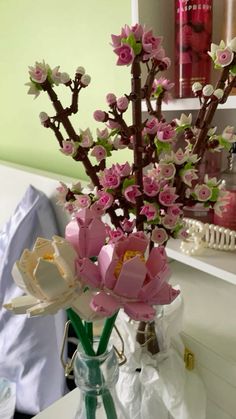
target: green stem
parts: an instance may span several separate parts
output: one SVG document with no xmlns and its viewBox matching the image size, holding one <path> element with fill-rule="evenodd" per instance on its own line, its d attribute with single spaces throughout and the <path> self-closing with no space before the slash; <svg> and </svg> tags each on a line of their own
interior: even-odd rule
<svg viewBox="0 0 236 419">
<path fill-rule="evenodd" d="M 85 396 L 86 415 L 86 419 L 96 419 L 96 411 L 97 401 L 97 397 L 89 394 L 90 393 L 86 393 Z"/>
<path fill-rule="evenodd" d="M 107 346 L 116 320 L 118 313 L 118 312 L 111 317 L 106 319 L 105 324 L 103 328 L 102 334 L 100 340 L 98 348 L 97 353 L 96 355 L 98 356 L 102 354 L 107 350 Z"/>
<path fill-rule="evenodd" d="M 113 399 L 111 394 L 109 390 L 106 390 L 102 393 L 102 397 L 105 411 L 108 419 L 118 419 L 117 416 L 115 407 Z"/>
<path fill-rule="evenodd" d="M 94 351 L 91 343 L 86 333 L 86 331 L 81 319 L 73 310 L 74 309 L 67 309 L 67 313 L 70 320 L 79 340 L 80 340 L 81 344 L 83 347 L 85 353 L 90 356 L 95 356 L 95 352 Z"/>
<path fill-rule="evenodd" d="M 86 322 L 85 320 L 85 330 L 87 335 L 89 339 L 93 346 L 93 323 L 91 322 Z"/>
</svg>

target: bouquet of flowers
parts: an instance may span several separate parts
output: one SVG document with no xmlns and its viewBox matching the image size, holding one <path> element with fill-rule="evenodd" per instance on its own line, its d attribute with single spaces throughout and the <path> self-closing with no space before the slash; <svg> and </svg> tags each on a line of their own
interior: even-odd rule
<svg viewBox="0 0 236 419">
<path fill-rule="evenodd" d="M 199 99 L 200 110 L 194 123 L 191 115 L 181 115 L 180 119 L 166 121 L 162 113 L 162 103 L 171 100 L 172 83 L 160 74 L 170 67 L 170 61 L 162 46 L 162 38 L 139 24 L 132 26 L 125 25 L 119 35 L 112 35 L 112 47 L 117 59 L 117 65 L 131 67 L 131 91 L 118 99 L 114 93 L 108 93 L 106 99 L 108 110 L 95 110 L 94 119 L 98 122 L 104 124 L 104 128 L 98 128 L 95 139 L 89 129 L 76 131 L 70 120 L 71 114 L 77 114 L 79 94 L 90 84 L 90 78 L 83 67 L 78 67 L 73 78 L 58 67 L 52 68 L 44 62 L 37 62 L 29 68 L 30 80 L 28 93 L 36 97 L 46 91 L 56 113 L 52 117 L 44 112 L 39 113 L 42 126 L 53 130 L 62 154 L 82 163 L 91 183 L 84 189 L 79 182 L 69 187 L 62 183 L 58 189 L 60 202 L 73 217 L 66 227 L 65 238 L 55 236 L 51 241 L 39 238 L 36 242 L 33 250 L 25 250 L 13 269 L 13 275 L 16 282 L 25 292 L 25 296 L 13 300 L 5 306 L 17 313 L 26 313 L 30 316 L 51 314 L 62 308 L 66 309 L 86 355 L 96 357 L 106 353 L 110 337 L 119 309 L 123 309 L 130 318 L 140 322 L 137 331 L 137 342 L 146 343 L 149 351 L 154 354 L 160 351 L 153 324 L 157 307 L 171 303 L 180 293 L 168 283 L 170 271 L 165 250 L 165 246 L 169 238 L 187 238 L 183 215 L 183 206 L 201 202 L 220 214 L 227 200 L 225 192 L 216 178 L 209 178 L 206 174 L 203 180 L 198 178 L 199 164 L 206 150 L 217 152 L 224 148 L 229 149 L 235 140 L 234 127 L 227 127 L 219 135 L 211 124 L 213 117 L 219 103 L 224 103 L 236 81 L 236 37 L 227 46 L 222 42 L 218 45 L 212 44 L 210 53 L 216 68 L 223 70 L 216 87 L 194 83 L 193 91 Z M 110 156 L 122 149 L 133 150 L 133 160 L 106 166 Z M 71 93 L 71 105 L 64 108 L 54 89 L 62 83 Z M 105 410 L 109 408 L 109 418 L 116 418 L 116 411 L 109 391 L 101 390 Z M 95 349 L 93 334 L 93 320 L 106 318 L 98 344 Z M 88 419 L 94 418 L 97 405 L 91 395 L 86 398 L 86 415 Z M 93 379 L 97 386 L 103 378 L 99 365 L 95 363 Z M 128 107 L 132 107 L 132 123 L 128 124 L 125 118 Z M 148 118 L 142 119 L 142 101 L 146 101 Z M 175 146 L 180 135 L 186 143 L 182 149 Z M 144 68 L 145 80 L 140 79 Z"/>
</svg>

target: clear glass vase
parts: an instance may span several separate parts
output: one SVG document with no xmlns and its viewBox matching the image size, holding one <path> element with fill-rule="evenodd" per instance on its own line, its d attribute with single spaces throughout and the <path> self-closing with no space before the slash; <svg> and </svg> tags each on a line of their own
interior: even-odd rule
<svg viewBox="0 0 236 419">
<path fill-rule="evenodd" d="M 104 354 L 97 356 L 87 356 L 79 344 L 77 355 L 74 362 L 74 372 L 75 382 L 80 391 L 80 398 L 78 408 L 74 419 L 129 419 L 123 407 L 116 394 L 116 384 L 118 380 L 119 372 L 119 364 L 114 349 L 110 347 Z"/>
</svg>

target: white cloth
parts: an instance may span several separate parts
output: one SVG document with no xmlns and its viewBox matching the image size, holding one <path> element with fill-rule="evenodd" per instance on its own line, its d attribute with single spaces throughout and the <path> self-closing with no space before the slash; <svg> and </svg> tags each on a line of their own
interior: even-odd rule
<svg viewBox="0 0 236 419">
<path fill-rule="evenodd" d="M 141 347 L 135 342 L 136 328 L 123 312 L 120 313 L 116 324 L 125 342 L 125 353 L 127 357 L 127 362 L 120 369 L 120 373 L 117 388 L 118 395 L 122 403 L 132 419 L 206 419 L 206 394 L 204 386 L 196 370 L 190 371 L 186 370 L 183 358 L 184 350 L 184 346 L 179 334 L 182 327 L 181 321 L 183 310 L 182 298 L 180 296 L 169 306 L 164 306 L 163 315 L 155 321 L 159 344 L 162 351 L 155 355 L 150 354 L 145 347 Z M 113 343 L 119 348 L 120 342 L 116 335 L 113 333 Z"/>
</svg>

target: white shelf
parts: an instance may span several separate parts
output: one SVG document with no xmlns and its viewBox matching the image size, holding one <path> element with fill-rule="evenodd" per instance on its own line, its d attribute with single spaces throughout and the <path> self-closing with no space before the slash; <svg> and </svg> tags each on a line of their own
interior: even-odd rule
<svg viewBox="0 0 236 419">
<path fill-rule="evenodd" d="M 198 98 L 186 98 L 182 99 L 175 99 L 167 104 L 163 103 L 162 107 L 163 111 L 183 111 L 198 110 L 200 107 Z M 221 105 L 218 106 L 218 109 L 232 109 L 236 108 L 236 96 L 230 96 L 225 104 Z M 142 107 L 142 111 L 147 113 L 147 109 L 146 104 L 143 100 Z M 153 104 L 154 106 L 154 102 L 153 100 Z"/>
<path fill-rule="evenodd" d="M 203 254 L 200 256 L 189 256 L 183 253 L 180 249 L 180 241 L 171 239 L 168 243 L 167 248 L 166 247 L 168 257 L 175 260 L 221 279 L 232 284 L 236 285 L 236 262 L 235 264 L 236 253 L 235 251 L 231 252 L 221 251 L 209 249 L 205 249 Z"/>
</svg>

